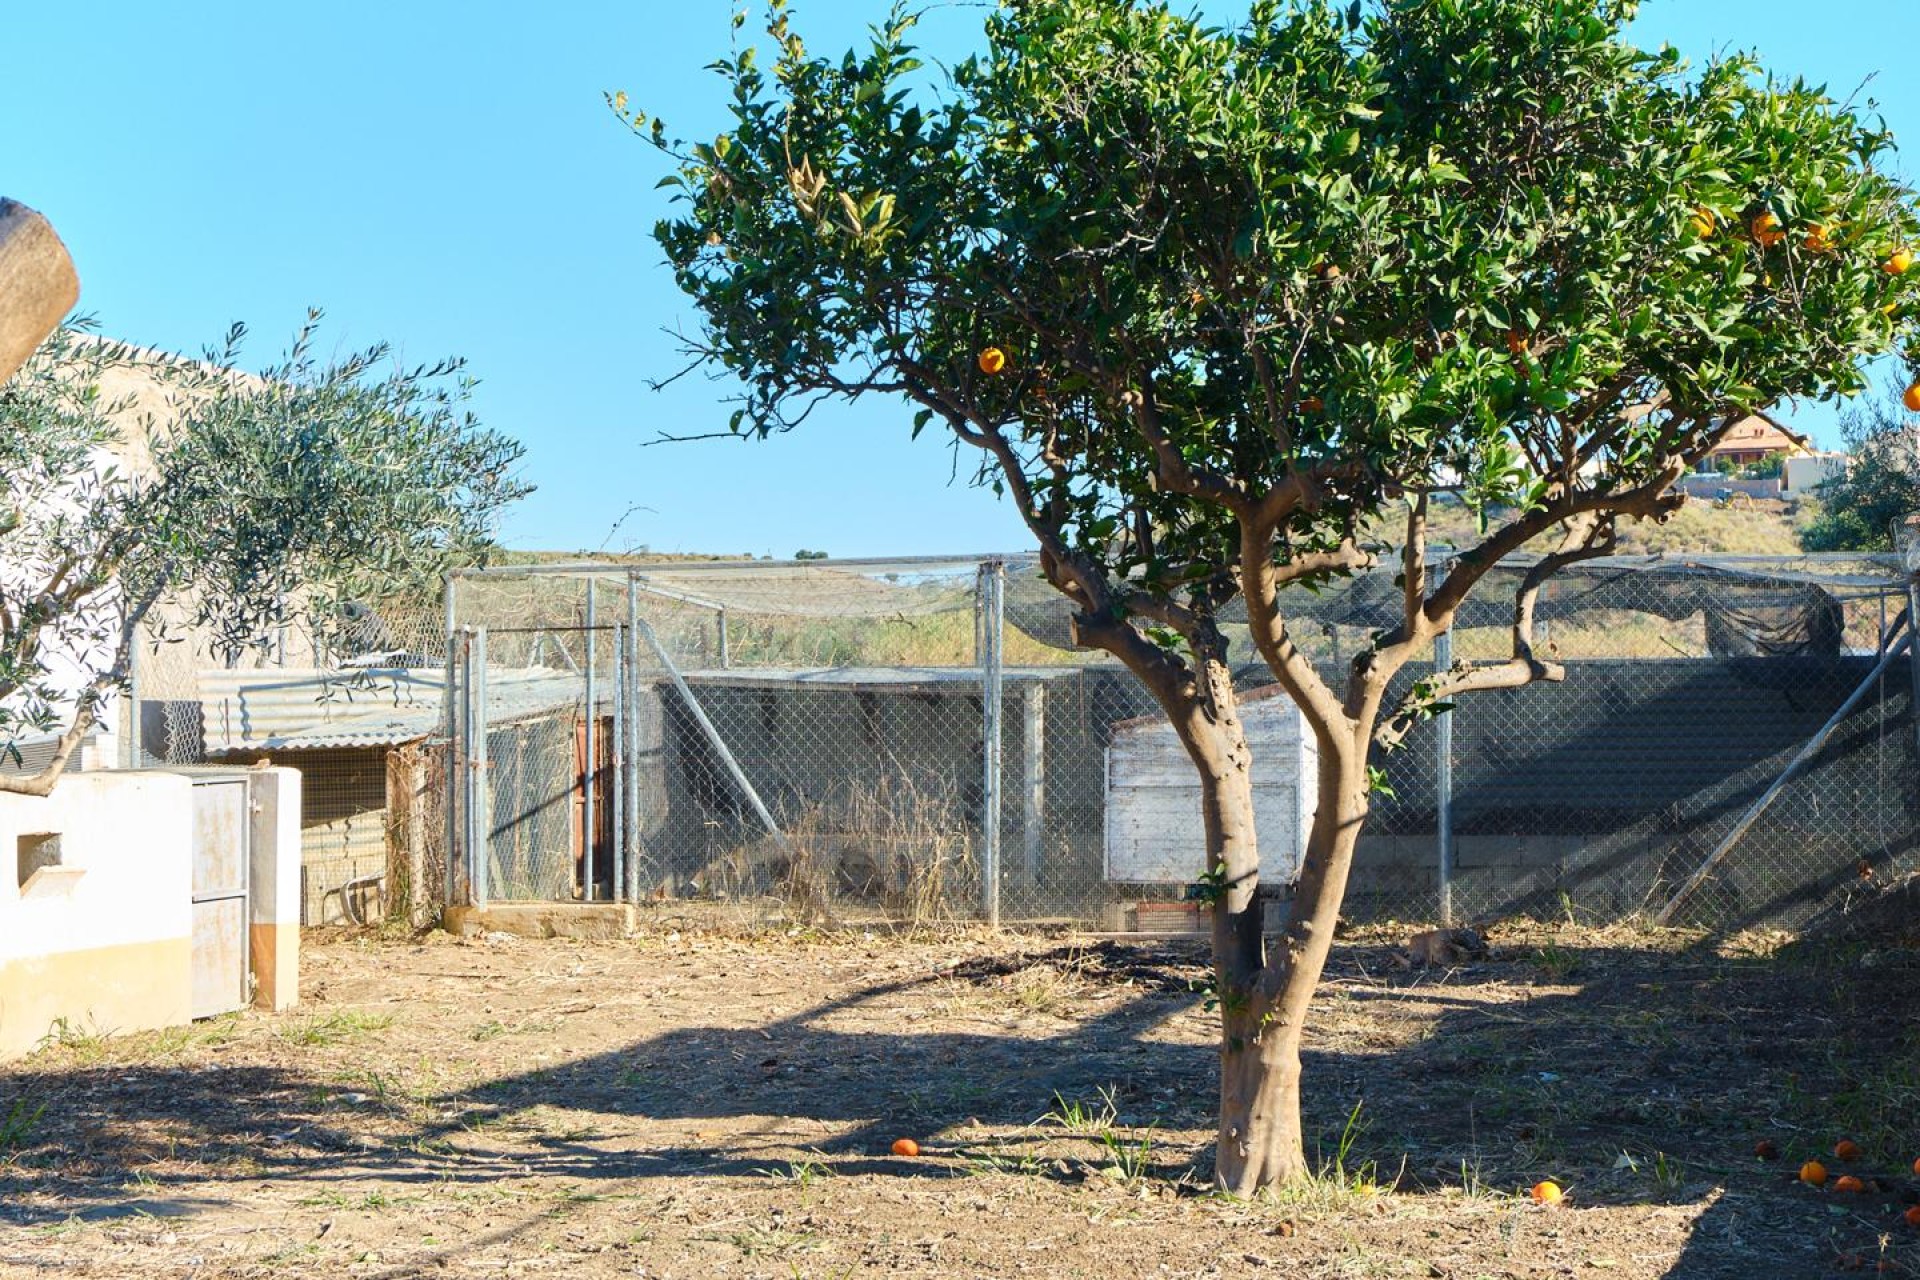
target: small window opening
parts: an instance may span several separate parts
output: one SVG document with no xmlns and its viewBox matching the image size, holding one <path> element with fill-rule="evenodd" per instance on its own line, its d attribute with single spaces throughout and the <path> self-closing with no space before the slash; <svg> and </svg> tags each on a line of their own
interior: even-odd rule
<svg viewBox="0 0 1920 1280">
<path fill-rule="evenodd" d="M 20 835 L 17 839 L 17 885 L 23 889 L 36 872 L 47 867 L 62 866 L 61 837 L 58 833 L 32 833 Z"/>
</svg>

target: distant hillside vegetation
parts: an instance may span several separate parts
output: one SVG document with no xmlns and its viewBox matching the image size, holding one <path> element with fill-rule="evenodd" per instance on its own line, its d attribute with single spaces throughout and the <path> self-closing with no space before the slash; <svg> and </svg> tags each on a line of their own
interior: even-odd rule
<svg viewBox="0 0 1920 1280">
<path fill-rule="evenodd" d="M 1818 515 L 1814 503 L 1761 500 L 1725 507 L 1694 497 L 1667 524 L 1629 523 L 1620 528 L 1617 555 L 1708 554 L 1796 556 L 1801 553 L 1798 530 Z M 1456 504 L 1437 507 L 1431 520 L 1433 541 L 1458 546 L 1471 545 L 1479 540 L 1471 513 Z M 1383 526 L 1376 535 L 1389 542 L 1398 542 L 1395 530 Z M 1544 540 L 1529 549 L 1547 550 Z"/>
</svg>

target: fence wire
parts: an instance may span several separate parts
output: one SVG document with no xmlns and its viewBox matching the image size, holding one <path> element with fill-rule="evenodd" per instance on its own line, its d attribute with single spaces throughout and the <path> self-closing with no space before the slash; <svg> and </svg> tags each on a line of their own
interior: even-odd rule
<svg viewBox="0 0 1920 1280">
<path fill-rule="evenodd" d="M 257 756 L 303 769 L 308 921 L 429 918 L 443 901 L 633 901 L 743 924 L 1053 920 L 1120 929 L 1190 929 L 1202 923 L 1186 891 L 1198 874 L 1198 785 L 1166 760 L 1173 735 L 1140 685 L 1119 665 L 1070 646 L 1067 606 L 1025 558 L 870 562 L 675 562 L 486 570 L 457 577 L 446 609 L 369 611 L 359 640 L 273 653 L 258 670 L 234 669 L 179 643 L 153 645 L 135 672 L 143 763 Z M 1673 918 L 1725 927 L 1805 924 L 1919 868 L 1913 662 L 1886 654 L 1909 596 L 1906 578 L 1889 558 L 1670 557 L 1595 561 L 1557 577 L 1540 600 L 1537 645 L 1565 680 L 1464 697 L 1446 718 L 1453 743 L 1442 768 L 1437 724 L 1423 725 L 1390 756 L 1357 857 L 1346 913 L 1354 920 L 1485 919 L 1519 912 L 1600 921 L 1656 915 L 1706 866 Z M 1333 680 L 1393 622 L 1401 592 L 1384 571 L 1290 603 L 1294 635 Z M 1284 843 L 1303 760 L 1278 703 L 1256 734 L 1254 770 L 1263 839 Z M 1504 656 L 1518 565 L 1487 581 L 1448 639 L 1458 660 Z M 1246 639 L 1243 616 L 1226 619 L 1242 691 L 1272 683 Z M 1395 692 L 1434 670 L 1426 659 L 1402 672 Z"/>
</svg>

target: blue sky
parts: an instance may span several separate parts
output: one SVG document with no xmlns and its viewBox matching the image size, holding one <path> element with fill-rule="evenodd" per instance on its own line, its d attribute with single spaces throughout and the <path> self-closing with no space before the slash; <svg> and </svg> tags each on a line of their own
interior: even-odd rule
<svg viewBox="0 0 1920 1280">
<path fill-rule="evenodd" d="M 48 212 L 72 248 L 84 278 L 84 304 L 114 336 L 195 352 L 239 318 L 256 331 L 254 358 L 265 364 L 312 303 L 329 312 L 328 338 L 344 348 L 389 338 L 414 358 L 464 354 L 482 380 L 477 407 L 486 420 L 528 444 L 528 478 L 539 487 L 503 530 L 511 546 L 790 554 L 803 547 L 847 556 L 1019 549 L 1024 534 L 1006 504 L 953 479 L 951 453 L 930 434 L 910 444 L 907 410 L 879 404 L 819 414 L 802 431 L 764 443 L 719 441 L 641 448 L 660 432 L 692 433 L 724 426 L 723 387 L 692 377 L 659 394 L 646 385 L 678 367 L 670 327 L 691 322 L 648 234 L 664 207 L 659 159 L 612 120 L 600 95 L 618 88 L 692 137 L 718 126 L 721 85 L 701 67 L 727 48 L 730 6 L 722 0 L 524 5 L 495 0 L 375 0 L 177 5 L 100 0 L 86 5 L 9 5 L 8 72 L 0 81 L 0 191 Z M 1647 0 L 1636 28 L 1642 43 L 1671 42 L 1696 59 L 1727 48 L 1756 48 L 1775 69 L 1826 83 L 1842 97 L 1865 81 L 1891 126 L 1920 153 L 1920 81 L 1907 66 L 1912 0 Z M 798 27 L 818 51 L 854 42 L 885 0 L 800 0 Z M 979 6 L 954 3 L 931 14 L 924 42 L 937 56 L 962 50 L 979 27 Z M 1794 420 L 1831 440 L 1831 414 L 1811 407 Z"/>
</svg>

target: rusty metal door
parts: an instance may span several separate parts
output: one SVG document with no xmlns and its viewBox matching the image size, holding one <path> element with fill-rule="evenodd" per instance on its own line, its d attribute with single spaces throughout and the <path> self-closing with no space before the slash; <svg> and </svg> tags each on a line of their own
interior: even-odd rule
<svg viewBox="0 0 1920 1280">
<path fill-rule="evenodd" d="M 195 778 L 193 811 L 194 823 L 192 969 L 191 1017 L 202 1018 L 242 1008 L 250 1002 L 248 886 L 250 858 L 249 782 L 243 777 Z"/>
</svg>

